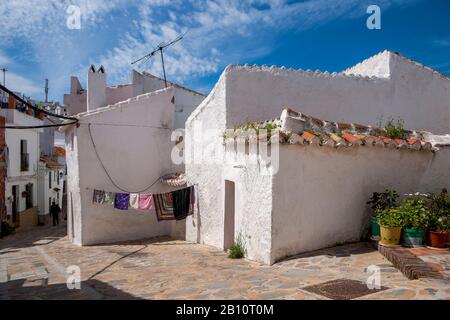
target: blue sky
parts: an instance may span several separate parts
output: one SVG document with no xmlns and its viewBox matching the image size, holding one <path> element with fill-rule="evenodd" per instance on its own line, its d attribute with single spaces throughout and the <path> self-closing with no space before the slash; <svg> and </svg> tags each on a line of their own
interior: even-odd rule
<svg viewBox="0 0 450 320">
<path fill-rule="evenodd" d="M 50 79 L 50 99 L 62 101 L 63 94 L 69 92 L 69 75 L 78 75 L 84 85 L 88 67 L 91 63 L 105 65 L 109 84 L 128 83 L 132 61 L 151 50 L 160 42 L 174 38 L 180 33 L 187 31 L 185 38 L 167 51 L 166 57 L 168 79 L 208 94 L 227 64 L 261 64 L 327 71 L 340 71 L 384 49 L 390 49 L 450 75 L 450 1 L 444 0 L 317 0 L 303 1 L 281 0 L 223 0 L 219 1 L 159 0 L 0 0 L 0 67 L 7 66 L 7 86 L 37 99 L 43 99 L 44 78 Z M 370 30 L 366 28 L 367 6 L 375 3 L 381 7 L 381 30 Z M 66 27 L 68 5 L 78 5 L 81 13 L 81 30 L 71 30 Z M 160 59 L 156 58 L 135 68 L 162 75 Z"/>
</svg>

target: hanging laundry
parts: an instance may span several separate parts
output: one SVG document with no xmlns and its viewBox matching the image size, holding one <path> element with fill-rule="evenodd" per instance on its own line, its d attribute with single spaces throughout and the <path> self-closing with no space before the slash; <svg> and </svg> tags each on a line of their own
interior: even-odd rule
<svg viewBox="0 0 450 320">
<path fill-rule="evenodd" d="M 104 192 L 104 199 L 103 204 L 110 205 L 114 206 L 115 198 L 115 193 L 113 192 Z"/>
<path fill-rule="evenodd" d="M 139 194 L 137 193 L 133 193 L 129 195 L 129 207 L 133 209 L 139 209 Z"/>
<path fill-rule="evenodd" d="M 116 193 L 115 195 L 114 208 L 121 210 L 128 210 L 130 194 L 126 193 Z"/>
<path fill-rule="evenodd" d="M 172 192 L 173 204 L 173 208 L 174 216 L 176 220 L 181 220 L 185 219 L 188 215 L 193 214 L 193 201 L 195 201 L 195 196 L 193 199 L 192 194 L 194 193 L 193 186 Z"/>
<path fill-rule="evenodd" d="M 139 209 L 144 210 L 151 209 L 152 207 L 152 194 L 140 194 L 139 197 Z"/>
<path fill-rule="evenodd" d="M 173 211 L 172 193 L 162 193 L 164 194 L 159 194 L 153 195 L 153 199 L 156 213 L 158 222 L 159 221 L 168 220 L 174 220 L 175 218 Z"/>
<path fill-rule="evenodd" d="M 104 203 L 105 199 L 105 192 L 100 190 L 96 190 L 96 188 L 93 193 L 93 202 L 94 204 L 98 204 L 100 205 Z"/>
</svg>

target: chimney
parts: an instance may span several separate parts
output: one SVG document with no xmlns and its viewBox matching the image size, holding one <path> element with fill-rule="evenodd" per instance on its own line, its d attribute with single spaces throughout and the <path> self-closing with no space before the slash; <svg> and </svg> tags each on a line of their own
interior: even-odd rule
<svg viewBox="0 0 450 320">
<path fill-rule="evenodd" d="M 75 76 L 71 76 L 70 83 L 70 93 L 73 94 L 77 94 L 81 91 L 82 87 L 80 83 L 78 78 Z"/>
<path fill-rule="evenodd" d="M 16 99 L 11 95 L 9 95 L 8 102 L 8 108 L 11 109 L 16 109 Z"/>
<path fill-rule="evenodd" d="M 88 72 L 87 91 L 87 112 L 97 109 L 97 108 L 106 106 L 107 102 L 106 101 L 106 75 L 103 65 L 96 71 L 94 66 L 91 65 Z"/>
</svg>

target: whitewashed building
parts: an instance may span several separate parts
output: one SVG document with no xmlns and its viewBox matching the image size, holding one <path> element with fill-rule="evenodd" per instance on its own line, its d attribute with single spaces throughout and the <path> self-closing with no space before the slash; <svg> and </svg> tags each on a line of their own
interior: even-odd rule
<svg viewBox="0 0 450 320">
<path fill-rule="evenodd" d="M 403 192 L 429 191 L 438 192 L 450 181 L 450 154 L 449 141 L 450 123 L 450 80 L 442 74 L 393 52 L 384 51 L 341 73 L 295 70 L 272 67 L 228 66 L 212 91 L 186 122 L 186 175 L 189 183 L 198 185 L 198 211 L 186 221 L 186 240 L 227 249 L 239 234 L 243 236 L 248 258 L 270 264 L 287 256 L 360 239 L 370 216 L 365 203 L 372 193 L 388 187 Z M 272 119 L 279 119 L 272 122 L 287 132 L 301 134 L 295 139 L 270 152 L 279 155 L 277 162 L 247 148 L 232 154 L 231 162 L 211 161 L 209 155 L 227 155 L 223 135 L 224 131 L 251 121 L 263 122 Z M 409 140 L 398 141 L 381 139 L 382 131 L 376 136 L 370 127 L 358 124 L 376 124 L 380 117 L 402 117 L 406 127 L 417 131 L 408 133 Z M 286 109 L 289 107 L 318 118 L 314 118 Z M 443 135 L 419 134 L 421 130 Z M 249 159 L 256 159 L 256 165 Z"/>
<path fill-rule="evenodd" d="M 39 224 L 45 224 L 49 222 L 51 218 L 49 209 L 53 201 L 62 208 L 63 204 L 64 167 L 64 165 L 59 163 L 54 157 L 46 156 L 41 156 L 39 162 L 38 185 L 38 205 L 39 211 L 38 216 Z"/>
<path fill-rule="evenodd" d="M 5 198 L 8 220 L 12 225 L 22 228 L 29 228 L 37 225 L 38 218 L 37 213 L 38 197 L 37 174 L 39 158 L 39 136 L 43 129 L 25 129 L 17 130 L 8 128 L 5 132 L 5 137 L 7 148 L 7 175 L 5 189 Z M 0 115 L 6 118 L 6 125 L 25 126 L 39 126 L 43 124 L 43 121 L 31 115 L 13 108 L 9 109 L 0 109 Z"/>
<path fill-rule="evenodd" d="M 87 111 L 76 114 L 79 124 L 61 128 L 65 133 L 66 142 L 65 147 L 68 172 L 67 180 L 68 224 L 68 232 L 71 242 L 80 245 L 89 245 L 158 236 L 169 235 L 176 237 L 184 237 L 185 226 L 183 221 L 178 222 L 168 221 L 158 222 L 154 213 L 131 210 L 124 212 L 105 205 L 101 206 L 92 203 L 94 189 L 115 192 L 127 191 L 131 193 L 138 191 L 142 192 L 155 193 L 172 190 L 169 186 L 159 184 L 159 177 L 170 173 L 184 171 L 184 166 L 173 164 L 171 160 L 172 147 L 177 143 L 171 137 L 173 129 L 182 128 L 188 116 L 203 100 L 205 96 L 175 84 L 161 90 L 161 80 L 150 76 L 139 74 L 133 70 L 133 84 L 125 86 L 125 93 L 121 94 L 106 87 L 106 76 L 104 68 L 95 69 L 91 67 L 88 74 L 88 86 L 86 95 Z M 70 112 L 82 110 L 84 101 L 77 106 L 69 100 L 78 101 L 77 92 L 73 93 L 64 100 Z M 112 98 L 111 91 L 117 94 Z"/>
</svg>

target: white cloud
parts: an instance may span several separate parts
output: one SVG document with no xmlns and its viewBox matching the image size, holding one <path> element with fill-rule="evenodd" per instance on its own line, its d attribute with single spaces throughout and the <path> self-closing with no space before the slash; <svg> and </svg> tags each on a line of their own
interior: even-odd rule
<svg viewBox="0 0 450 320">
<path fill-rule="evenodd" d="M 87 67 L 90 63 L 104 64 L 112 83 L 128 81 L 131 61 L 147 53 L 160 43 L 171 39 L 188 30 L 185 39 L 165 51 L 166 70 L 170 80 L 182 82 L 187 85 L 190 80 L 218 72 L 228 63 L 244 63 L 270 53 L 280 32 L 295 32 L 326 23 L 337 17 L 354 18 L 365 14 L 364 5 L 370 2 L 365 0 L 316 0 L 296 2 L 285 0 L 114 0 L 108 1 L 98 0 L 3 0 L 0 9 L 0 44 L 13 47 L 17 39 L 29 46 L 26 51 L 22 46 L 21 56 L 30 55 L 43 74 L 40 78 L 50 78 L 51 93 L 56 91 L 60 100 L 72 74 L 85 75 Z M 115 40 L 113 48 L 98 45 L 97 33 L 115 23 L 115 15 L 127 16 L 130 11 L 129 24 L 124 23 L 116 32 L 107 35 Z M 78 31 L 66 29 L 66 9 L 71 4 L 80 6 L 82 15 L 82 29 Z M 162 75 L 160 56 L 156 57 L 137 67 L 158 75 Z M 406 0 L 381 0 L 384 10 L 393 3 L 405 3 Z"/>
<path fill-rule="evenodd" d="M 42 92 L 42 97 L 44 93 L 44 91 L 40 86 L 36 84 L 32 81 L 19 75 L 12 72 L 7 72 L 6 75 L 6 87 L 10 89 L 11 90 L 25 94 L 28 96 L 30 95 L 34 95 L 38 94 Z"/>
<path fill-rule="evenodd" d="M 0 66 L 3 67 L 11 63 L 11 60 L 4 54 L 0 51 Z"/>
</svg>

